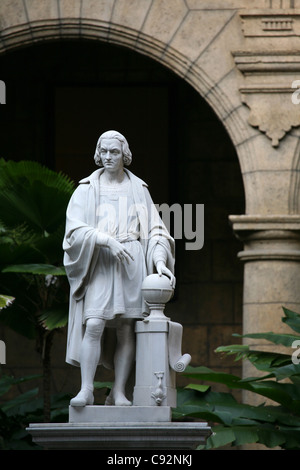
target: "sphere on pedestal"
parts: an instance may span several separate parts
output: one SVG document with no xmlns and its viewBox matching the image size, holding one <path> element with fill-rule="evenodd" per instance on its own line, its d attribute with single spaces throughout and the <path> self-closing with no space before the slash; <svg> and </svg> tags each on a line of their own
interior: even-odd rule
<svg viewBox="0 0 300 470">
<path fill-rule="evenodd" d="M 151 274 L 145 278 L 142 284 L 142 290 L 144 298 L 147 303 L 160 304 L 164 304 L 168 302 L 172 298 L 174 291 L 170 284 L 170 280 L 166 275 Z"/>
</svg>

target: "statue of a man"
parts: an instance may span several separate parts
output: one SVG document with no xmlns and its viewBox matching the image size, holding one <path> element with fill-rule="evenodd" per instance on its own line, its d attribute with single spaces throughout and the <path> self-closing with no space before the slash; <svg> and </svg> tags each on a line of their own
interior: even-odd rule
<svg viewBox="0 0 300 470">
<path fill-rule="evenodd" d="M 132 156 L 126 138 L 117 131 L 108 131 L 101 135 L 97 143 L 94 161 L 100 168 L 81 181 L 71 198 L 67 210 L 65 235 L 63 245 L 64 253 L 64 263 L 70 286 L 70 304 L 66 361 L 81 368 L 81 389 L 77 396 L 71 400 L 71 406 L 82 406 L 93 404 L 93 383 L 98 363 L 115 369 L 115 382 L 106 404 L 120 406 L 132 404 L 126 397 L 125 387 L 135 360 L 135 341 L 134 326 L 136 320 L 145 318 L 147 308 L 142 297 L 141 286 L 146 276 L 154 272 L 168 276 L 173 288 L 175 284 L 174 269 L 174 242 L 163 223 L 152 201 L 146 184 L 124 167 L 131 163 Z M 113 330 L 116 334 L 116 344 L 107 340 Z"/>
</svg>

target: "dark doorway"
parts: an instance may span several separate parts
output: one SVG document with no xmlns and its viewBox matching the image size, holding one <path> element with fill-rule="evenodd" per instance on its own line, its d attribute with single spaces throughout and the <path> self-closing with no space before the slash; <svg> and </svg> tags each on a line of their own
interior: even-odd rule
<svg viewBox="0 0 300 470">
<path fill-rule="evenodd" d="M 123 133 L 128 139 L 133 155 L 132 171 L 148 183 L 155 203 L 204 204 L 205 208 L 205 239 L 203 249 L 196 251 L 185 251 L 185 240 L 177 240 L 176 274 L 177 284 L 175 300 L 167 307 L 169 316 L 184 325 L 184 350 L 192 354 L 192 365 L 204 365 L 221 370 L 231 368 L 232 360 L 220 361 L 213 351 L 217 346 L 231 342 L 232 332 L 240 332 L 242 321 L 242 289 L 243 281 L 242 266 L 236 256 L 241 247 L 233 235 L 228 223 L 228 215 L 244 213 L 244 193 L 237 155 L 223 125 L 209 106 L 191 86 L 160 64 L 131 50 L 95 41 L 61 41 L 35 45 L 17 50 L 0 57 L 1 78 L 6 84 L 6 105 L 0 107 L 0 124 L 1 128 L 0 157 L 15 160 L 36 160 L 56 170 L 66 172 L 75 182 L 96 169 L 93 159 L 97 139 L 103 131 L 113 128 Z M 72 381 L 66 381 L 64 372 L 64 357 L 65 339 L 61 339 L 54 362 L 54 379 L 56 389 L 70 389 Z M 16 346 L 10 367 L 13 372 L 21 375 L 24 368 L 35 370 L 36 365 L 21 354 L 22 344 L 11 337 Z M 75 370 L 76 390 L 79 378 Z"/>
</svg>

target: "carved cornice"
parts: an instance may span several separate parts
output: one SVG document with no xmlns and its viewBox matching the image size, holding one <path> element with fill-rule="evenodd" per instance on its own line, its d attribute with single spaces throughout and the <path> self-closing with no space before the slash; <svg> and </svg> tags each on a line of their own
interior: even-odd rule
<svg viewBox="0 0 300 470">
<path fill-rule="evenodd" d="M 233 53 L 236 65 L 243 75 L 245 79 L 244 84 L 240 89 L 241 97 L 242 102 L 250 108 L 250 114 L 248 120 L 250 125 L 257 128 L 267 136 L 271 141 L 273 147 L 278 147 L 280 141 L 292 127 L 296 127 L 300 126 L 300 107 L 292 100 L 292 96 L 295 91 L 294 83 L 300 76 L 300 58 L 299 54 L 292 51 L 274 51 L 262 51 L 258 52 L 246 51 L 237 51 Z"/>
<path fill-rule="evenodd" d="M 264 9 L 262 10 L 259 9 L 255 10 L 247 10 L 240 13 L 242 24 L 242 30 L 245 37 L 281 37 L 300 36 L 300 10 L 294 9 Z"/>
<path fill-rule="evenodd" d="M 292 8 L 293 3 L 289 2 L 289 8 L 277 8 L 246 10 L 240 11 L 241 27 L 250 50 L 233 52 L 236 65 L 244 77 L 244 84 L 240 89 L 242 102 L 249 107 L 250 113 L 248 121 L 250 125 L 257 128 L 271 140 L 273 147 L 278 147 L 280 142 L 292 128 L 300 126 L 300 106 L 297 91 L 297 100 L 292 100 L 293 95 L 299 86 L 296 81 L 300 79 L 300 61 L 298 39 L 300 35 L 300 10 Z M 296 49 L 288 51 L 276 50 L 284 44 Z M 273 44 L 274 50 L 270 49 Z M 258 51 L 259 46 L 262 50 Z"/>
<path fill-rule="evenodd" d="M 295 215 L 233 215 L 228 217 L 232 225 L 233 230 L 237 238 L 244 243 L 244 250 L 238 253 L 238 257 L 244 261 L 278 260 L 291 261 L 296 261 L 298 264 L 300 260 L 300 215 Z"/>
<path fill-rule="evenodd" d="M 278 230 L 295 231 L 300 233 L 300 215 L 262 215 L 258 214 L 256 215 L 230 215 L 229 220 L 233 227 L 234 231 L 238 233 L 258 231 L 273 231 Z"/>
<path fill-rule="evenodd" d="M 298 51 L 281 51 L 277 50 L 261 51 L 252 51 L 246 50 L 244 51 L 237 51 L 233 52 L 236 64 L 239 69 L 244 75 L 251 74 L 271 73 L 274 74 L 281 72 L 288 73 L 295 72 L 300 73 L 300 57 Z"/>
</svg>

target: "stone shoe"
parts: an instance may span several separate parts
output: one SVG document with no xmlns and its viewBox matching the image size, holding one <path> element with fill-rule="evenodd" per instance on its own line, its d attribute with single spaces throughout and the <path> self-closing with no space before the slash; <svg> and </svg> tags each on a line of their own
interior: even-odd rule
<svg viewBox="0 0 300 470">
<path fill-rule="evenodd" d="M 72 399 L 71 398 L 70 405 L 76 407 L 82 407 L 88 405 L 93 405 L 94 401 L 94 399 L 93 392 L 87 389 L 82 389 L 77 395 L 77 396 Z"/>
<path fill-rule="evenodd" d="M 112 405 L 119 406 L 131 406 L 132 404 L 132 402 L 128 400 L 127 399 L 124 394 L 118 394 L 118 395 L 115 399 L 114 394 L 112 390 L 109 395 L 107 397 L 105 401 L 105 406 L 114 406 Z"/>
</svg>

